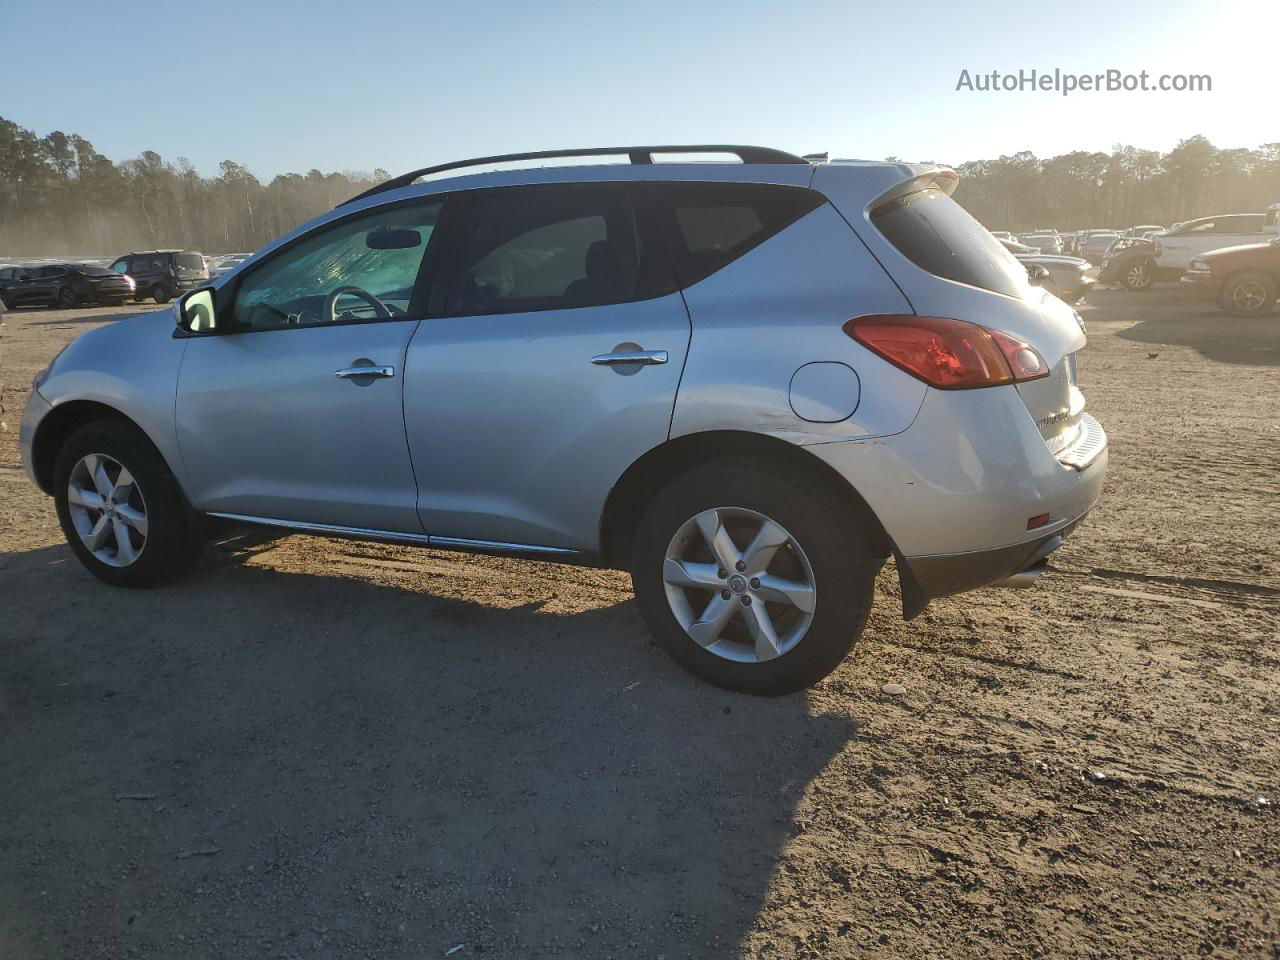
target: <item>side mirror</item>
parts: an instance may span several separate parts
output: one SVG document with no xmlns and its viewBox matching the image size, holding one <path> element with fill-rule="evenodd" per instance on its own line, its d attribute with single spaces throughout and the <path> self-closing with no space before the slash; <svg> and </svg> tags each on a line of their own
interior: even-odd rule
<svg viewBox="0 0 1280 960">
<path fill-rule="evenodd" d="M 1049 272 L 1045 267 L 1039 264 L 1029 263 L 1026 267 L 1029 282 L 1034 286 L 1041 286 L 1045 280 L 1049 279 Z"/>
<path fill-rule="evenodd" d="M 177 324 L 179 328 L 193 334 L 213 333 L 217 325 L 214 292 L 212 288 L 201 288 L 190 292 L 180 299 L 177 306 L 178 319 Z"/>
<path fill-rule="evenodd" d="M 367 249 L 378 250 L 413 249 L 423 244 L 421 234 L 415 230 L 404 228 L 382 228 L 369 233 L 366 238 Z"/>
</svg>

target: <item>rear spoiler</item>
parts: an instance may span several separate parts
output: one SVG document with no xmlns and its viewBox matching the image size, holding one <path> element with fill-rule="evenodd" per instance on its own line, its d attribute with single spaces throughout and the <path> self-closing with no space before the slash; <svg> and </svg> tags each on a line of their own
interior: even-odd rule
<svg viewBox="0 0 1280 960">
<path fill-rule="evenodd" d="M 949 196 L 954 193 L 959 181 L 959 176 L 951 167 L 935 164 L 901 164 L 900 169 L 908 174 L 907 178 L 880 194 L 866 208 L 872 210 L 898 198 L 930 188 L 937 189 Z"/>
</svg>

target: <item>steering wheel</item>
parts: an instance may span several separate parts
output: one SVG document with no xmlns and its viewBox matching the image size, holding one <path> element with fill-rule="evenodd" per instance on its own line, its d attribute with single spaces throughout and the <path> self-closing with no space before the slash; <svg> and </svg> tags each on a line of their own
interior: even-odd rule
<svg viewBox="0 0 1280 960">
<path fill-rule="evenodd" d="M 322 316 L 326 318 L 329 323 L 337 323 L 337 302 L 342 296 L 351 295 L 363 300 L 372 307 L 378 319 L 389 319 L 392 315 L 390 309 L 374 295 L 356 286 L 342 286 L 329 293 L 324 304 Z"/>
</svg>

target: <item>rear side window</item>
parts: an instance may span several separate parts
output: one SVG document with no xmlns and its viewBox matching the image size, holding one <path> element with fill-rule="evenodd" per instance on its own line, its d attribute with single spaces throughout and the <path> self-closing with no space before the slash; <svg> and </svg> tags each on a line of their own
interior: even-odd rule
<svg viewBox="0 0 1280 960">
<path fill-rule="evenodd" d="M 803 188 L 749 183 L 681 182 L 677 183 L 651 183 L 649 186 L 681 286 L 689 286 L 719 270 L 825 202 L 823 195 Z"/>
<path fill-rule="evenodd" d="M 977 221 L 946 194 L 936 189 L 926 189 L 893 200 L 877 208 L 871 215 L 872 223 L 898 251 L 918 266 L 936 276 L 1009 296 L 1020 297 L 1026 286 L 1026 269 Z"/>
<path fill-rule="evenodd" d="M 204 258 L 199 253 L 179 253 L 174 256 L 175 264 L 180 268 L 192 270 L 203 271 L 205 268 Z"/>
<path fill-rule="evenodd" d="M 1249 214 L 1224 217 L 1218 219 L 1216 232 L 1224 234 L 1245 234 L 1261 232 L 1264 226 L 1265 214 Z"/>
<path fill-rule="evenodd" d="M 653 228 L 641 227 L 630 188 L 625 185 L 594 186 L 580 184 L 483 193 L 471 199 L 464 215 L 456 281 L 451 294 L 451 313 L 488 314 L 559 309 L 635 301 L 671 291 L 670 271 L 652 238 Z"/>
</svg>

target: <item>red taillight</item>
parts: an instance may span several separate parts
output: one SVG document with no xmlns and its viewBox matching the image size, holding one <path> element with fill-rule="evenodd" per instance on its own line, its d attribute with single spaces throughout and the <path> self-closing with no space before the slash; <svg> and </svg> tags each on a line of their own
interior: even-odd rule
<svg viewBox="0 0 1280 960">
<path fill-rule="evenodd" d="M 906 372 L 939 389 L 971 389 L 1037 379 L 1048 376 L 1050 371 L 1040 354 L 1024 341 L 1003 332 L 990 330 L 970 322 L 947 318 L 906 315 L 877 315 L 851 319 L 842 326 L 846 334 Z"/>
</svg>

